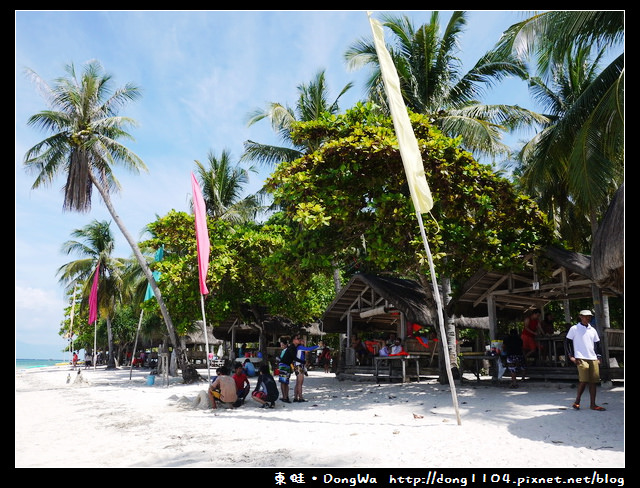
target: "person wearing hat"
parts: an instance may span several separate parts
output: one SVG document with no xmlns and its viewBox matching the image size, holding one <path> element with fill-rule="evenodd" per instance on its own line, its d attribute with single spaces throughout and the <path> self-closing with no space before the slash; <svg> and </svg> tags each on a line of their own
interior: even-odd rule
<svg viewBox="0 0 640 488">
<path fill-rule="evenodd" d="M 580 322 L 570 328 L 566 336 L 565 345 L 565 349 L 571 362 L 576 364 L 578 371 L 578 377 L 579 381 L 576 399 L 572 406 L 576 410 L 580 410 L 580 400 L 582 395 L 588 383 L 589 386 L 590 404 L 590 410 L 603 411 L 606 409 L 596 404 L 596 389 L 597 385 L 600 381 L 599 372 L 599 367 L 602 358 L 600 347 L 600 340 L 596 329 L 590 325 L 592 314 L 590 310 L 583 310 L 579 312 Z"/>
</svg>

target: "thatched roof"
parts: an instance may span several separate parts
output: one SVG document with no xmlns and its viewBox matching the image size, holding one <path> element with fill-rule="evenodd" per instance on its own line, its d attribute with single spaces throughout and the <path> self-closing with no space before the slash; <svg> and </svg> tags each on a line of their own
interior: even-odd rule
<svg viewBox="0 0 640 488">
<path fill-rule="evenodd" d="M 406 321 L 422 325 L 438 325 L 437 311 L 429 293 L 417 281 L 392 277 L 358 273 L 342 288 L 333 301 L 327 308 L 321 319 L 322 329 L 326 332 L 346 332 L 346 315 L 351 315 L 354 330 L 374 329 L 378 331 L 395 331 L 400 323 L 400 313 L 404 314 Z M 489 329 L 488 317 L 473 318 L 453 317 L 457 327 L 482 328 Z M 372 316 L 366 316 L 367 312 L 382 307 L 386 310 Z M 364 313 L 365 317 L 360 316 Z"/>
<path fill-rule="evenodd" d="M 194 323 L 196 327 L 195 330 L 189 333 L 185 337 L 185 344 L 189 345 L 196 344 L 206 344 L 203 329 L 203 321 L 199 320 Z M 214 336 L 213 327 L 207 324 L 207 338 L 209 345 L 218 345 L 223 342 Z"/>
<path fill-rule="evenodd" d="M 610 288 L 620 294 L 624 293 L 624 182 L 618 189 L 593 238 L 591 254 L 591 275 L 601 288 Z"/>
<path fill-rule="evenodd" d="M 260 334 L 260 327 L 254 322 L 248 321 L 234 314 L 233 314 L 219 325 L 213 328 L 213 334 L 217 339 L 230 341 L 234 333 L 236 342 L 258 342 Z M 275 336 L 279 337 L 284 336 L 290 336 L 296 333 L 300 333 L 312 335 L 324 335 L 317 323 L 309 324 L 299 325 L 286 318 L 279 316 L 274 316 L 266 314 L 262 323 L 267 337 Z"/>
</svg>

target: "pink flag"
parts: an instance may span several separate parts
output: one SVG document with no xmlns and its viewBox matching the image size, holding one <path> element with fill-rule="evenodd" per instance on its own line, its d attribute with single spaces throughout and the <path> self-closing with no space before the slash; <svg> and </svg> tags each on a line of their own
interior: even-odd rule
<svg viewBox="0 0 640 488">
<path fill-rule="evenodd" d="M 201 294 L 205 295 L 209 293 L 206 283 L 206 276 L 207 276 L 210 247 L 206 215 L 206 208 L 199 184 L 194 174 L 191 173 L 193 200 L 193 204 L 195 220 L 195 226 L 197 246 L 199 275 L 200 289 Z"/>
<path fill-rule="evenodd" d="M 95 271 L 94 278 L 90 294 L 89 301 L 89 324 L 93 323 L 97 320 L 98 312 L 98 299 L 97 301 L 98 293 L 99 269 L 99 264 L 98 264 Z"/>
</svg>

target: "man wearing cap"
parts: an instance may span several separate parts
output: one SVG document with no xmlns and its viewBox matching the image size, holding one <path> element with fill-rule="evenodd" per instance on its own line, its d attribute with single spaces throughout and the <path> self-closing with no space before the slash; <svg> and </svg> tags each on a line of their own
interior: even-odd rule
<svg viewBox="0 0 640 488">
<path fill-rule="evenodd" d="M 592 314 L 590 310 L 583 310 L 579 312 L 580 322 L 570 328 L 566 336 L 565 347 L 570 360 L 578 367 L 579 382 L 576 399 L 572 406 L 576 410 L 580 410 L 580 399 L 588 383 L 589 384 L 590 404 L 590 409 L 603 412 L 606 409 L 596 404 L 596 385 L 600 382 L 599 371 L 599 365 L 602 358 L 600 348 L 600 340 L 597 331 L 590 324 Z"/>
</svg>

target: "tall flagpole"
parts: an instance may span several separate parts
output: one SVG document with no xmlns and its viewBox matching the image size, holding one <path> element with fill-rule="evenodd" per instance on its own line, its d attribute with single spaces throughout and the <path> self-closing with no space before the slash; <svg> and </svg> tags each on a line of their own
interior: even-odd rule
<svg viewBox="0 0 640 488">
<path fill-rule="evenodd" d="M 93 359 L 93 367 L 94 371 L 96 370 L 97 356 L 97 318 L 94 322 L 94 338 Z"/>
<path fill-rule="evenodd" d="M 201 300 L 201 308 L 203 320 L 203 331 L 205 339 L 206 349 L 206 358 L 209 384 L 211 381 L 211 376 L 209 356 L 209 350 L 204 301 L 204 295 L 209 293 L 206 283 L 206 279 L 208 268 L 208 263 L 210 251 L 210 243 L 209 239 L 206 215 L 206 206 L 199 184 L 193 172 L 191 174 L 192 194 L 198 261 L 199 281 Z"/>
<path fill-rule="evenodd" d="M 427 241 L 422 220 L 421 213 L 428 213 L 433 206 L 433 200 L 426 178 L 421 154 L 408 114 L 400 88 L 400 82 L 396 68 L 385 44 L 383 28 L 379 21 L 371 17 L 371 12 L 367 12 L 371 27 L 381 73 L 387 95 L 391 114 L 412 200 L 418 220 L 424 245 L 428 257 L 434 296 L 438 310 L 439 326 L 446 364 L 446 368 L 458 425 L 461 424 L 454 381 L 451 369 L 441 301 L 431 254 Z"/>
<path fill-rule="evenodd" d="M 204 304 L 204 296 L 205 295 L 201 294 L 201 311 L 203 319 L 203 330 L 205 339 L 206 349 L 206 359 L 209 383 L 211 383 L 211 375 L 209 355 L 209 348 L 207 328 L 205 311 Z"/>
<path fill-rule="evenodd" d="M 89 300 L 89 324 L 94 323 L 94 356 L 93 361 L 94 371 L 96 370 L 97 356 L 96 352 L 97 344 L 97 331 L 98 309 L 98 299 L 99 273 L 100 264 L 98 263 L 95 270 L 93 282 L 91 289 Z"/>
<path fill-rule="evenodd" d="M 444 323 L 444 318 L 441 298 L 436 279 L 436 276 L 431 253 L 426 236 L 422 219 L 420 212 L 416 212 L 424 245 L 425 250 L 427 254 L 430 269 L 433 292 L 437 307 L 441 340 L 443 347 L 443 355 L 445 359 L 445 365 L 450 385 L 452 400 L 456 415 L 458 425 L 460 425 L 461 421 L 455 385 L 451 370 L 451 365 Z"/>
<path fill-rule="evenodd" d="M 69 352 L 72 360 L 73 356 L 72 350 L 73 348 L 73 326 L 75 310 L 76 300 L 77 283 L 75 283 L 74 286 L 72 301 L 72 307 L 70 317 L 70 323 L 69 342 L 70 340 L 69 348 Z"/>
<path fill-rule="evenodd" d="M 132 378 L 132 373 L 133 365 L 137 348 L 137 344 L 142 321 L 144 312 L 144 310 L 141 310 L 138 327 L 137 329 L 136 336 L 134 344 L 133 352 L 131 361 L 130 370 L 130 381 Z"/>
</svg>

